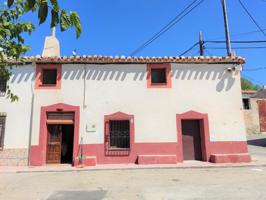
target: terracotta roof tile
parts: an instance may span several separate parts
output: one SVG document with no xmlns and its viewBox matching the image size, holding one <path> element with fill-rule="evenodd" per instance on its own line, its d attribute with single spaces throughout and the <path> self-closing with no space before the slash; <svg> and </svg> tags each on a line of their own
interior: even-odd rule
<svg viewBox="0 0 266 200">
<path fill-rule="evenodd" d="M 56 57 L 47 57 L 35 56 L 25 57 L 23 58 L 27 61 L 25 62 L 54 63 L 100 63 L 104 64 L 111 63 L 144 63 L 142 64 L 149 63 L 170 63 L 168 62 L 175 63 L 232 63 L 243 64 L 245 63 L 245 59 L 241 57 L 237 56 L 238 57 L 223 57 L 211 56 L 213 57 L 208 56 L 204 57 L 202 56 L 198 56 L 190 57 L 192 56 L 184 57 L 185 56 L 178 57 L 180 56 L 174 57 L 169 56 L 159 57 L 142 57 L 118 56 L 112 57 L 114 56 L 110 56 L 92 55 L 94 56 L 88 55 L 84 55 L 82 56 L 74 56 L 66 57 L 68 56 Z"/>
</svg>

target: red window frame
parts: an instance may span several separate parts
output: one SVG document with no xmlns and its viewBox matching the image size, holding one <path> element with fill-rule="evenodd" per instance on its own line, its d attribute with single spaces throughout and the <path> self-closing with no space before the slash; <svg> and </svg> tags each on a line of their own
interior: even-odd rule
<svg viewBox="0 0 266 200">
<path fill-rule="evenodd" d="M 37 64 L 36 67 L 36 72 L 35 85 L 35 89 L 61 89 L 61 85 L 62 69 L 62 65 L 60 64 Z M 56 84 L 52 85 L 43 84 L 42 82 L 43 78 L 43 71 L 47 69 L 48 70 L 55 69 L 53 70 L 57 70 Z"/>
<path fill-rule="evenodd" d="M 108 156 L 129 156 L 131 150 L 132 150 L 134 143 L 134 115 L 130 115 L 125 113 L 119 112 L 117 112 L 110 115 L 105 115 L 104 118 L 104 129 L 105 135 L 104 139 L 105 151 L 105 155 Z M 114 121 L 117 120 L 128 120 L 129 122 L 129 139 L 130 145 L 129 143 L 129 148 L 111 148 L 110 145 L 110 136 L 109 123 L 110 121 Z"/>
<path fill-rule="evenodd" d="M 147 64 L 147 88 L 170 88 L 172 87 L 171 78 L 171 64 L 169 63 L 164 63 L 160 64 Z M 153 69 L 165 69 L 166 71 L 166 83 L 155 83 L 157 84 L 152 83 L 151 70 Z"/>
</svg>

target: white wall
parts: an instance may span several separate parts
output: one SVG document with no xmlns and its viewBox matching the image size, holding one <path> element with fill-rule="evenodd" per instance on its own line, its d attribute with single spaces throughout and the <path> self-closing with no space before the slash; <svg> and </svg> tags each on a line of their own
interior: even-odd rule
<svg viewBox="0 0 266 200">
<path fill-rule="evenodd" d="M 103 143 L 104 115 L 120 111 L 129 114 L 133 114 L 135 118 L 135 142 L 175 142 L 177 139 L 176 122 L 176 114 L 186 112 L 192 110 L 203 113 L 208 113 L 211 137 L 211 141 L 241 141 L 246 139 L 243 117 L 239 73 L 226 72 L 226 68 L 232 66 L 223 64 L 172 64 L 172 88 L 147 88 L 146 73 L 146 64 L 116 64 L 112 65 L 80 64 L 64 64 L 62 68 L 62 83 L 61 90 L 35 90 L 33 130 L 32 144 L 37 145 L 39 141 L 40 111 L 40 107 L 58 103 L 62 103 L 79 106 L 81 110 L 80 115 L 80 133 L 84 138 L 84 143 Z M 28 133 L 28 128 L 24 125 L 23 131 L 20 135 L 27 141 Z M 6 134 L 13 138 L 15 133 L 20 132 L 18 127 L 13 127 L 13 131 Z M 84 67 L 87 71 L 86 82 L 86 93 L 84 94 Z M 26 86 L 28 99 L 30 95 L 30 83 Z M 29 105 L 22 108 L 29 116 Z M 28 121 L 30 117 L 22 117 Z M 85 102 L 82 101 L 85 94 Z M 5 109 L 10 109 L 10 105 Z M 97 128 L 92 128 L 93 124 Z M 23 87 L 17 85 L 14 87 Z"/>
<path fill-rule="evenodd" d="M 81 106 L 81 115 L 80 132 L 84 139 L 84 143 L 103 143 L 103 119 L 104 115 L 120 111 L 135 115 L 135 142 L 175 142 L 177 138 L 176 124 L 175 117 L 177 113 L 182 113 L 191 110 L 209 114 L 210 133 L 212 141 L 238 141 L 245 140 L 245 133 L 242 110 L 240 83 L 239 73 L 236 74 L 225 71 L 226 65 L 198 65 L 172 64 L 172 88 L 168 89 L 163 89 L 147 88 L 146 75 L 146 65 L 136 64 L 128 65 L 124 64 L 114 65 L 63 65 L 63 70 L 62 89 L 58 91 L 54 91 L 40 90 L 36 91 L 36 116 L 40 116 L 39 110 L 41 105 L 50 105 L 56 103 L 63 103 Z M 37 123 L 39 118 L 35 117 L 36 123 L 34 123 L 34 143 L 38 144 L 39 123 Z M 83 67 L 87 69 L 85 102 L 86 108 L 83 108 L 84 82 L 83 78 L 84 74 Z M 95 129 L 91 128 L 93 124 L 97 127 Z"/>
<path fill-rule="evenodd" d="M 12 92 L 19 97 L 19 101 L 11 103 L 10 100 L 5 97 L 0 97 L 0 112 L 5 112 L 7 115 L 6 119 L 6 123 L 4 143 L 4 148 L 27 148 L 28 146 L 29 134 L 31 105 L 32 83 L 34 83 L 34 79 L 35 71 L 34 66 L 30 65 L 25 66 L 14 67 L 12 70 L 12 75 L 8 83 L 9 86 Z"/>
</svg>

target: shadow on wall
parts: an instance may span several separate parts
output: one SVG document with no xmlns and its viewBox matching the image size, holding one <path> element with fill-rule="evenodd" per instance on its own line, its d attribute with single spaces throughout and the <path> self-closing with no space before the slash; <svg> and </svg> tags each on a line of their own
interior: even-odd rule
<svg viewBox="0 0 266 200">
<path fill-rule="evenodd" d="M 216 85 L 216 91 L 218 92 L 227 91 L 231 89 L 235 82 L 235 77 L 234 79 L 233 73 L 222 70 L 221 71 L 221 67 L 215 67 L 215 65 L 212 67 L 204 65 L 194 65 L 194 66 L 182 64 L 183 65 L 172 66 L 172 79 L 181 80 L 220 80 Z M 91 80 L 106 81 L 111 80 L 120 81 L 124 81 L 130 73 L 130 77 L 133 77 L 133 81 L 142 81 L 146 79 L 146 68 L 142 66 L 140 67 L 136 67 L 133 65 L 128 67 L 124 67 L 120 65 L 100 65 L 96 66 L 90 65 L 86 65 L 87 73 L 86 80 Z M 10 80 L 11 83 L 18 83 L 30 81 L 33 81 L 35 76 L 35 72 L 32 72 L 32 68 L 22 68 L 14 68 L 13 73 Z M 82 66 L 76 67 L 72 65 L 70 66 L 64 65 L 67 67 L 64 67 L 62 77 L 65 80 L 79 80 L 84 78 L 84 72 Z"/>
<path fill-rule="evenodd" d="M 146 79 L 146 68 L 141 67 L 137 68 L 131 67 L 124 68 L 120 66 L 113 66 L 115 65 L 110 66 L 104 65 L 100 65 L 102 66 L 93 66 L 87 67 L 87 72 L 86 79 L 89 80 L 95 80 L 104 81 L 111 80 L 120 81 L 124 81 L 126 77 L 130 74 L 134 74 L 133 80 L 136 81 L 141 81 L 145 79 Z M 71 67 L 71 68 L 63 70 L 63 76 L 62 74 L 63 79 L 68 80 L 78 80 L 82 78 L 83 79 L 84 77 L 83 68 L 78 69 L 74 69 L 74 67 Z"/>
<path fill-rule="evenodd" d="M 12 74 L 10 78 L 9 82 L 13 84 L 18 84 L 22 82 L 30 82 L 34 80 L 35 76 L 35 72 L 32 71 L 32 67 L 14 67 L 12 70 Z"/>
</svg>

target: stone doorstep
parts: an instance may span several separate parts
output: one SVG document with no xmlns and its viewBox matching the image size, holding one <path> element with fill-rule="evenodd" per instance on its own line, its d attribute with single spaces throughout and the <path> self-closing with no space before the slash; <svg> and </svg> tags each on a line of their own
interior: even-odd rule
<svg viewBox="0 0 266 200">
<path fill-rule="evenodd" d="M 251 156 L 247 153 L 239 153 L 237 154 L 211 154 L 210 158 L 210 162 L 215 163 L 244 163 L 251 162 Z"/>
</svg>

